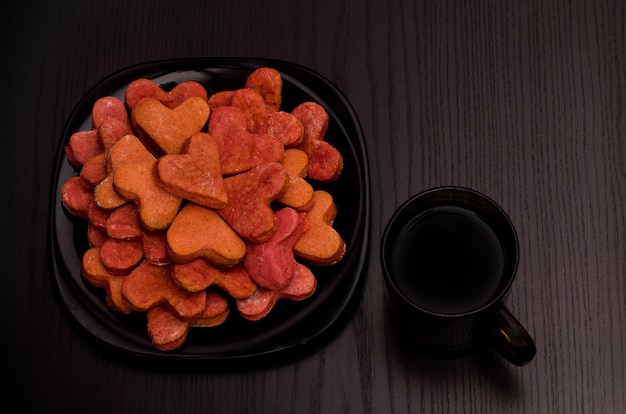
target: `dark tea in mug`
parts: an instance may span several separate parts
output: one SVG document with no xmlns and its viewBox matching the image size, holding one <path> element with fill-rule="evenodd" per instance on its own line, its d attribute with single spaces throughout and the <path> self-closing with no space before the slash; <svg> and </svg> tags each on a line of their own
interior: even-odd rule
<svg viewBox="0 0 626 414">
<path fill-rule="evenodd" d="M 459 187 L 440 187 L 425 191 L 410 198 L 395 211 L 383 232 L 380 249 L 382 267 L 385 283 L 385 300 L 388 313 L 395 327 L 420 350 L 443 355 L 457 355 L 480 346 L 489 346 L 515 365 L 524 365 L 533 359 L 536 351 L 535 343 L 523 326 L 508 310 L 502 301 L 515 278 L 518 262 L 518 244 L 516 232 L 506 213 L 492 200 L 476 191 Z"/>
<path fill-rule="evenodd" d="M 505 269 L 505 255 L 497 235 L 482 216 L 470 209 L 457 206 L 438 206 L 422 212 L 408 222 L 399 233 L 391 255 L 392 277 L 400 290 L 413 303 L 431 312 L 443 314 L 456 314 L 470 312 L 479 308 L 488 302 L 498 291 Z"/>
</svg>

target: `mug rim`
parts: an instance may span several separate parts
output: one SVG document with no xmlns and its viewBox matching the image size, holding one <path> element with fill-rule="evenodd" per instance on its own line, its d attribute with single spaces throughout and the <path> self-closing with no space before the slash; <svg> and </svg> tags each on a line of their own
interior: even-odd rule
<svg viewBox="0 0 626 414">
<path fill-rule="evenodd" d="M 478 314 L 501 303 L 504 297 L 508 292 L 512 284 L 516 277 L 519 260 L 519 242 L 516 230 L 510 218 L 504 209 L 490 197 L 476 190 L 467 187 L 446 185 L 430 188 L 412 195 L 397 207 L 389 219 L 382 234 L 380 246 L 380 256 L 383 274 L 387 287 L 391 287 L 396 295 L 400 296 L 405 303 L 418 311 L 435 317 L 446 318 L 462 318 Z M 415 303 L 406 296 L 393 280 L 387 261 L 385 252 L 390 241 L 390 234 L 401 215 L 412 205 L 418 200 L 432 194 L 446 191 L 451 191 L 468 194 L 475 197 L 482 199 L 495 208 L 510 230 L 515 251 L 515 257 L 506 276 L 507 278 L 506 283 L 499 287 L 498 292 L 484 304 L 474 309 L 458 313 L 446 313 L 434 311 L 423 307 Z M 450 203 L 441 205 L 454 205 Z M 504 243 L 499 238 L 501 245 Z"/>
</svg>

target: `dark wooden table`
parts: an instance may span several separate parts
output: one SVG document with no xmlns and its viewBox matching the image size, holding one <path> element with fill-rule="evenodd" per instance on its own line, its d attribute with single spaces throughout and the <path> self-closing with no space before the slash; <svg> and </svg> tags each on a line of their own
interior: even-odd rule
<svg viewBox="0 0 626 414">
<path fill-rule="evenodd" d="M 328 413 L 623 413 L 626 409 L 626 125 L 626 2 L 605 0 L 541 1 L 211 1 L 58 1 L 3 3 L 2 124 L 2 248 L 3 272 L 0 277 L 2 405 L 7 412 L 120 413 L 295 412 Z M 187 370 L 169 366 L 134 364 L 96 347 L 69 319 L 54 288 L 47 236 L 50 186 L 61 130 L 79 98 L 101 78 L 131 65 L 161 59 L 228 56 L 273 58 L 301 64 L 325 76 L 347 96 L 358 115 L 366 139 L 371 183 L 371 239 L 363 289 L 350 316 L 323 345 L 271 366 Z M 538 355 L 528 366 L 515 367 L 486 351 L 451 360 L 420 356 L 393 335 L 384 313 L 382 274 L 378 251 L 381 232 L 392 213 L 408 196 L 437 185 L 465 185 L 491 196 L 507 210 L 519 233 L 521 254 L 518 275 L 506 303 L 535 337 Z"/>
</svg>

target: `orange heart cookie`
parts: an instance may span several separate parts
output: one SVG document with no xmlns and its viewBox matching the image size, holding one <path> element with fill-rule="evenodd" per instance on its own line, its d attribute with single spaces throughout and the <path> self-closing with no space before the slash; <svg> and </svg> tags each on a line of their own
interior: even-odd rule
<svg viewBox="0 0 626 414">
<path fill-rule="evenodd" d="M 133 309 L 137 311 L 146 311 L 160 304 L 165 304 L 180 318 L 189 320 L 201 314 L 206 304 L 206 292 L 188 292 L 175 283 L 171 275 L 171 266 L 156 266 L 144 261 L 125 277 L 122 286 L 122 293 Z"/>
<path fill-rule="evenodd" d="M 100 248 L 91 248 L 83 255 L 82 266 L 82 275 L 85 280 L 92 285 L 97 287 L 104 288 L 106 292 L 106 300 L 109 307 L 127 314 L 133 310 L 130 305 L 126 300 L 121 293 L 121 289 L 125 276 L 123 275 L 115 275 L 111 273 L 106 269 L 101 260 Z"/>
<path fill-rule="evenodd" d="M 209 118 L 210 110 L 207 101 L 199 97 L 191 97 L 173 109 L 169 108 L 156 98 L 146 98 L 140 101 L 131 114 L 133 123 L 138 127 L 142 137 L 149 141 L 149 147 L 156 147 L 161 153 L 176 154 L 181 152 L 188 137 L 201 131 Z"/>
<path fill-rule="evenodd" d="M 157 163 L 157 176 L 162 186 L 171 193 L 177 196 L 211 208 L 221 208 L 226 205 L 227 197 L 223 184 L 218 148 L 214 139 L 206 133 L 197 133 L 190 137 L 181 154 L 168 154 L 161 157 Z"/>
<path fill-rule="evenodd" d="M 124 197 L 114 188 L 113 176 L 110 172 L 109 175 L 100 182 L 94 189 L 94 199 L 98 206 L 102 208 L 111 210 L 121 206 L 127 202 L 128 200 Z"/>
<path fill-rule="evenodd" d="M 186 262 L 202 257 L 217 265 L 233 265 L 239 263 L 245 255 L 246 247 L 244 242 L 222 218 L 216 211 L 193 203 L 187 203 L 178 214 L 167 231 L 167 241 L 171 256 L 175 261 Z"/>
<path fill-rule="evenodd" d="M 256 283 L 250 277 L 245 267 L 241 264 L 233 266 L 226 266 L 218 267 L 201 258 L 185 263 L 178 263 L 173 266 L 172 275 L 179 285 L 190 291 L 198 291 L 203 290 L 211 286 L 216 286 L 234 298 L 244 298 L 249 296 L 256 291 L 257 287 Z"/>
<path fill-rule="evenodd" d="M 131 200 L 137 205 L 141 222 L 144 227 L 150 231 L 154 231 L 167 228 L 178 212 L 182 199 L 168 192 L 159 185 L 153 173 L 157 160 L 148 151 L 138 138 L 132 135 L 127 135 L 119 140 L 111 149 L 109 153 L 109 164 L 112 170 L 113 184 L 117 192 L 127 199 Z"/>
<path fill-rule="evenodd" d="M 336 214 L 336 206 L 330 193 L 320 190 L 316 190 L 313 195 L 312 207 L 306 214 L 306 218 L 309 224 L 307 229 L 294 246 L 294 251 L 295 255 L 311 263 L 322 265 L 330 265 L 335 263 L 341 259 L 345 253 L 347 246 L 337 231 L 333 228 L 333 224 Z"/>
<path fill-rule="evenodd" d="M 289 182 L 283 196 L 277 200 L 286 206 L 291 207 L 300 211 L 305 210 L 313 198 L 313 188 L 310 183 L 305 180 L 308 170 L 308 157 L 303 151 L 293 148 L 285 151 L 282 163 L 289 177 Z"/>
</svg>

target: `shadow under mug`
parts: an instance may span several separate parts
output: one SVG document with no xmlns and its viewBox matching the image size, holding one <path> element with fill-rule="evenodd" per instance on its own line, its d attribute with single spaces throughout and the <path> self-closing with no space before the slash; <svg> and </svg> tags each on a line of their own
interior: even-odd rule
<svg viewBox="0 0 626 414">
<path fill-rule="evenodd" d="M 382 237 L 381 248 L 381 259 L 385 282 L 385 302 L 393 325 L 422 351 L 443 355 L 451 355 L 463 353 L 478 346 L 489 346 L 514 365 L 524 365 L 532 360 L 536 352 L 535 344 L 526 330 L 504 305 L 503 300 L 515 277 L 518 263 L 518 242 L 516 233 L 508 216 L 494 201 L 475 191 L 460 187 L 438 187 L 415 195 L 398 208 L 389 221 Z"/>
</svg>

